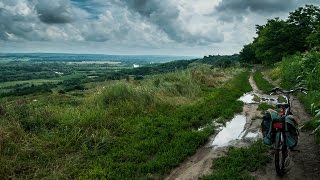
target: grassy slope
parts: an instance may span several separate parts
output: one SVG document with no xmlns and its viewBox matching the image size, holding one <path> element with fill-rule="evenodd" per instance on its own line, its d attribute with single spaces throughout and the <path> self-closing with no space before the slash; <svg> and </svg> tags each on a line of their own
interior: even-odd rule
<svg viewBox="0 0 320 180">
<path fill-rule="evenodd" d="M 0 109 L 0 150 L 1 156 L 0 167 L 0 176 L 6 178 L 12 177 L 21 178 L 100 178 L 130 179 L 135 178 L 141 179 L 162 177 L 187 157 L 194 153 L 201 144 L 205 143 L 208 137 L 214 131 L 210 125 L 202 131 L 196 131 L 196 129 L 211 122 L 213 118 L 222 117 L 227 118 L 242 110 L 242 103 L 236 100 L 245 92 L 250 91 L 250 86 L 248 82 L 248 72 L 242 72 L 236 69 L 215 72 L 207 68 L 202 68 L 156 76 L 142 82 L 122 82 L 109 85 L 92 92 L 84 97 L 68 95 L 49 95 L 49 97 L 39 97 L 37 102 L 31 101 L 36 97 L 19 100 L 13 103 L 2 101 Z M 207 78 L 214 74 L 217 78 L 232 72 L 236 76 L 226 83 L 218 82 L 212 83 L 213 78 Z M 165 101 L 169 99 L 177 99 L 177 101 Z M 212 88 L 213 84 L 217 88 Z"/>
</svg>

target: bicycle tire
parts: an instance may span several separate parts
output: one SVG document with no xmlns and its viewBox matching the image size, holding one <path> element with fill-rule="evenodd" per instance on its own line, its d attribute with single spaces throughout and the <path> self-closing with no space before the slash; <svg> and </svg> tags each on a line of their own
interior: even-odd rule
<svg viewBox="0 0 320 180">
<path fill-rule="evenodd" d="M 285 161 L 287 154 L 287 148 L 285 142 L 286 142 L 284 133 L 282 132 L 277 132 L 276 136 L 275 147 L 275 165 L 276 171 L 279 176 L 283 176 L 285 173 Z"/>
</svg>

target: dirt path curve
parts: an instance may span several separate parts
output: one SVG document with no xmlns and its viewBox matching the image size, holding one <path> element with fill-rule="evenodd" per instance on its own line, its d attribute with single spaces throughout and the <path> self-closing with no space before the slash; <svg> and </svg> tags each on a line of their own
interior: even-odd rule
<svg viewBox="0 0 320 180">
<path fill-rule="evenodd" d="M 267 165 L 264 169 L 260 170 L 254 174 L 258 179 L 267 180 L 275 180 L 279 179 L 284 180 L 320 180 L 320 146 L 315 143 L 314 136 L 310 136 L 310 131 L 305 132 L 301 132 L 299 142 L 295 149 L 302 151 L 300 152 L 294 152 L 290 153 L 291 157 L 291 162 L 293 163 L 289 166 L 292 167 L 287 174 L 283 177 L 278 177 L 275 170 L 273 161 Z M 304 108 L 297 98 L 292 97 L 292 109 L 293 113 L 298 120 L 299 124 L 300 124 L 310 119 L 310 115 L 304 110 Z M 265 79 L 271 83 L 277 85 L 270 79 L 264 75 Z"/>
<path fill-rule="evenodd" d="M 203 176 L 203 175 L 207 175 L 211 173 L 212 159 L 216 158 L 225 154 L 229 146 L 239 147 L 248 145 L 253 141 L 263 135 L 259 131 L 261 122 L 260 118 L 256 119 L 261 113 L 257 111 L 258 105 L 257 103 L 249 103 L 244 105 L 243 110 L 241 114 L 245 119 L 245 124 L 241 133 L 238 139 L 228 142 L 228 146 L 220 147 L 213 147 L 212 143 L 216 136 L 218 137 L 217 133 L 212 136 L 207 143 L 207 144 L 197 150 L 197 151 L 194 155 L 190 157 L 178 167 L 171 172 L 165 179 L 168 180 L 178 179 L 179 180 L 193 180 Z M 255 93 L 260 93 L 260 91 L 257 87 L 251 74 L 249 81 Z"/>
</svg>

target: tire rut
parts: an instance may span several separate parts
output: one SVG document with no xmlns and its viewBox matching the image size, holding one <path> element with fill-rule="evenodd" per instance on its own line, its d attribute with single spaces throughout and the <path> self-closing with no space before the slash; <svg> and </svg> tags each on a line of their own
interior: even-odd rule
<svg viewBox="0 0 320 180">
<path fill-rule="evenodd" d="M 218 132 L 209 138 L 209 140 L 206 145 L 198 149 L 196 153 L 192 156 L 188 158 L 170 173 L 165 179 L 168 180 L 174 180 L 172 179 L 182 180 L 197 179 L 205 175 L 209 175 L 212 171 L 211 167 L 212 165 L 212 161 L 216 158 L 223 156 L 228 150 L 230 146 L 237 147 L 241 147 L 249 145 L 253 141 L 258 138 L 252 139 L 245 137 L 249 133 L 257 133 L 259 132 L 258 136 L 263 136 L 259 131 L 260 130 L 261 118 L 256 117 L 260 115 L 260 111 L 257 112 L 258 104 L 247 103 L 249 104 L 244 104 L 242 113 L 240 114 L 246 116 L 246 123 L 243 130 L 242 135 L 242 139 L 231 142 L 229 146 L 222 147 L 216 148 L 212 147 L 211 143 L 213 139 L 217 136 Z M 249 79 L 250 85 L 252 86 L 253 92 L 257 93 L 261 92 L 257 87 L 253 79 L 252 74 Z"/>
</svg>

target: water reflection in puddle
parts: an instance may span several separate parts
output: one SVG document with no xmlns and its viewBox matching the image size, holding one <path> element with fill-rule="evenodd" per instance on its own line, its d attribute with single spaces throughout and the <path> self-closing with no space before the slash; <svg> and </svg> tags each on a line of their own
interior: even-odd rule
<svg viewBox="0 0 320 180">
<path fill-rule="evenodd" d="M 258 136 L 258 132 L 248 132 L 246 136 L 244 137 L 247 138 L 256 138 Z"/>
<path fill-rule="evenodd" d="M 216 136 L 211 144 L 214 147 L 221 147 L 228 146 L 230 142 L 237 139 L 241 139 L 241 137 L 239 137 L 242 133 L 244 129 L 244 127 L 246 123 L 246 117 L 243 115 L 236 115 L 231 121 L 226 123 L 226 125 Z"/>
<path fill-rule="evenodd" d="M 245 103 L 249 103 L 247 104 L 252 103 L 258 103 L 252 99 L 254 99 L 254 97 L 253 93 L 246 93 L 248 94 L 244 94 L 241 98 L 240 96 L 239 100 Z"/>
</svg>

